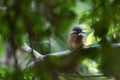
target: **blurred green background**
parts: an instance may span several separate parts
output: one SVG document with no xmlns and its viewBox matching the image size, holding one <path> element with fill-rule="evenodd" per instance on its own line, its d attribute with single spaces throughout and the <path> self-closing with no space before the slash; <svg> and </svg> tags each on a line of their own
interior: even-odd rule
<svg viewBox="0 0 120 80">
<path fill-rule="evenodd" d="M 115 80 L 120 80 L 120 62 L 119 64 L 120 58 L 119 50 L 120 34 L 120 1 L 118 0 L 0 0 L 0 80 L 112 80 L 117 79 Z M 55 74 L 51 75 L 54 71 L 52 66 L 50 71 L 49 72 L 46 66 L 34 67 L 37 69 L 31 69 L 25 70 L 25 71 L 21 69 L 21 64 L 23 68 L 25 66 L 22 64 L 27 64 L 31 58 L 34 62 L 35 58 L 30 56 L 32 55 L 27 55 L 27 59 L 23 57 L 24 56 L 26 57 L 26 53 L 19 51 L 20 55 L 18 57 L 16 52 L 17 52 L 20 47 L 25 44 L 29 45 L 31 47 L 43 55 L 47 55 L 48 54 L 67 50 L 69 49 L 68 44 L 68 37 L 72 28 L 78 25 L 82 27 L 85 33 L 85 44 L 86 46 L 93 45 L 101 45 L 101 47 L 100 51 L 93 50 L 92 52 L 87 51 L 85 52 L 89 53 L 87 57 L 86 55 L 83 60 L 79 61 L 80 67 L 82 64 L 82 71 L 78 64 L 77 69 L 77 71 L 82 74 L 89 75 L 105 74 L 109 77 L 84 77 L 86 78 L 78 77 L 72 77 L 65 74 L 65 76 L 58 76 L 57 79 Z M 23 59 L 23 63 L 19 64 L 17 58 L 18 58 Z M 117 46 L 113 47 L 112 48 L 111 44 L 117 44 Z M 46 65 L 49 61 L 46 60 L 46 64 L 42 63 L 42 64 Z M 55 59 L 54 63 L 57 63 L 57 60 Z M 39 71 L 39 69 L 43 69 Z M 22 58 L 20 56 L 22 55 Z M 94 53 L 96 54 L 91 54 Z M 28 60 L 27 62 L 25 61 Z"/>
</svg>

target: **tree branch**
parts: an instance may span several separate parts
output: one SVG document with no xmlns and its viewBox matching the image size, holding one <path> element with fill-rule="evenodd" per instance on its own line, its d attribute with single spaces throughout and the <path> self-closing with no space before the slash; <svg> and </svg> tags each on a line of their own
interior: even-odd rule
<svg viewBox="0 0 120 80">
<path fill-rule="evenodd" d="M 107 47 L 109 48 L 107 50 L 116 48 L 120 48 L 120 43 L 116 43 L 118 44 L 113 44 L 108 46 L 104 46 L 106 45 L 102 46 L 98 45 L 83 47 L 85 48 L 80 48 L 73 50 L 69 50 L 58 52 L 48 54 L 44 55 L 42 55 L 36 51 L 34 49 L 33 52 L 34 56 L 35 54 L 36 60 L 29 64 L 24 70 L 27 69 L 36 69 L 36 71 L 41 72 L 42 72 L 43 69 L 47 70 L 45 71 L 50 71 L 51 74 L 62 73 L 68 73 L 66 74 L 76 73 L 75 69 L 76 67 L 80 62 L 81 61 L 83 60 L 81 59 L 89 58 L 94 59 L 98 57 L 96 56 L 100 57 L 98 56 L 103 54 L 101 53 L 104 51 L 101 51 L 105 48 L 104 47 L 106 48 Z M 76 76 L 81 77 L 104 77 L 107 75 L 85 75 L 81 76 L 77 75 L 71 75 L 69 76 L 78 77 Z M 23 49 L 29 53 L 31 52 L 31 48 L 29 46 L 25 45 L 24 47 L 23 45 Z"/>
<path fill-rule="evenodd" d="M 100 45 L 92 45 L 92 46 L 88 46 L 81 49 L 81 48 L 75 49 L 75 50 L 66 50 L 67 51 L 55 52 L 55 53 L 50 53 L 50 54 L 43 55 L 41 54 L 35 50 L 33 49 L 33 54 L 35 56 L 35 58 L 39 59 L 40 60 L 44 58 L 45 59 L 46 57 L 55 56 L 55 57 L 65 57 L 66 56 L 66 57 L 72 54 L 73 54 L 75 53 L 78 52 L 79 55 L 83 55 L 84 56 L 85 55 L 86 56 L 86 55 L 89 55 L 90 56 L 89 53 L 96 54 L 96 53 L 99 53 L 100 50 L 101 49 L 101 46 Z M 22 48 L 21 48 L 22 50 L 25 51 L 25 52 L 30 53 L 32 52 L 32 48 L 25 44 L 25 45 L 22 46 Z M 117 44 L 112 44 L 111 46 L 113 47 L 120 47 L 120 43 L 117 43 Z M 79 53 L 79 52 L 81 52 Z M 88 52 L 90 52 L 88 53 Z"/>
<path fill-rule="evenodd" d="M 68 76 L 73 77 L 80 77 L 84 78 L 93 77 L 107 77 L 107 76 L 102 74 L 92 75 L 80 75 L 68 74 Z M 64 74 L 57 74 L 60 76 L 67 76 Z"/>
</svg>

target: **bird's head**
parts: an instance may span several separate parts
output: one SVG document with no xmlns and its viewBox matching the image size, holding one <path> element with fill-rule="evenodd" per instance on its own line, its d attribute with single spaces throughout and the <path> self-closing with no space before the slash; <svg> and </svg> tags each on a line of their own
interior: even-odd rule
<svg viewBox="0 0 120 80">
<path fill-rule="evenodd" d="M 80 27 L 77 26 L 73 28 L 71 34 L 76 34 L 80 36 L 83 36 L 84 34 L 83 29 Z"/>
</svg>

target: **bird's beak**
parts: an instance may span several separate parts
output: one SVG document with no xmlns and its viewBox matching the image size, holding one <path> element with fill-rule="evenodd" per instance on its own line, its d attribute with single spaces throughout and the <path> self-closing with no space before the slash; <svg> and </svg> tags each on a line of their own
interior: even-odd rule
<svg viewBox="0 0 120 80">
<path fill-rule="evenodd" d="M 84 32 L 82 32 L 77 35 L 81 36 L 84 36 Z"/>
</svg>

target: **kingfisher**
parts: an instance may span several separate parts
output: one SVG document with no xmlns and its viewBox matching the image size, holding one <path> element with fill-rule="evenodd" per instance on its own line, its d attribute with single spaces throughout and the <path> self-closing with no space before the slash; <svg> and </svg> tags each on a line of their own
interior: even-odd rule
<svg viewBox="0 0 120 80">
<path fill-rule="evenodd" d="M 82 28 L 78 26 L 75 26 L 72 30 L 69 36 L 68 42 L 69 44 L 70 49 L 75 49 L 80 47 L 83 48 L 84 46 L 84 33 Z"/>
</svg>

